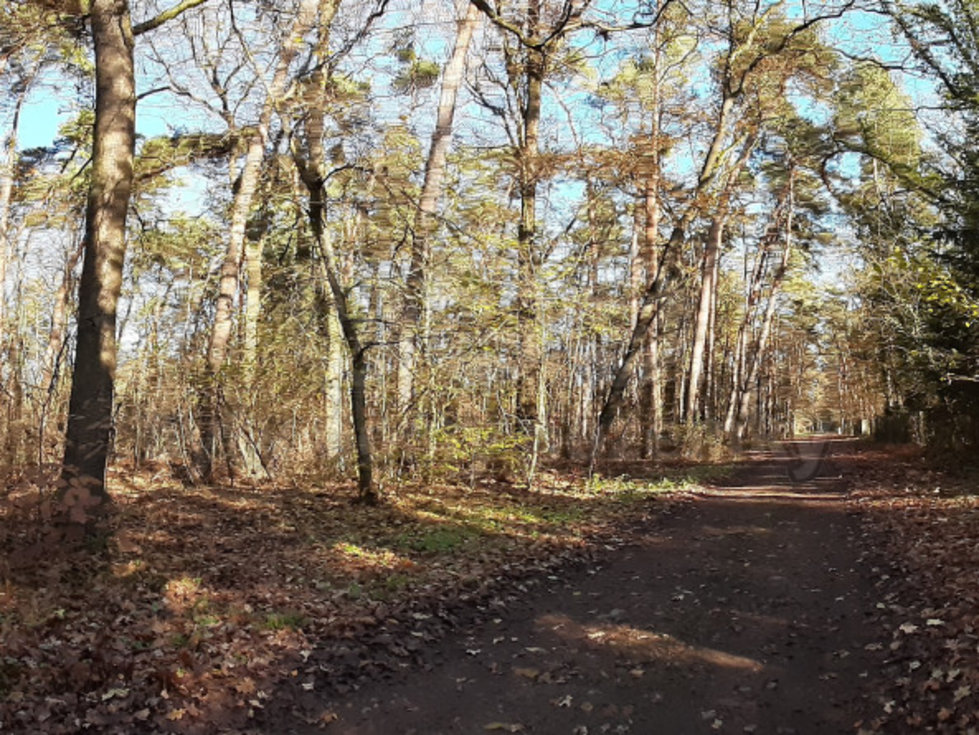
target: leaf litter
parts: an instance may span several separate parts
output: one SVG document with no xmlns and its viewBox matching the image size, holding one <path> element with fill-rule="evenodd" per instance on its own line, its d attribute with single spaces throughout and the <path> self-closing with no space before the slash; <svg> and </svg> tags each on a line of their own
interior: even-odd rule
<svg viewBox="0 0 979 735">
<path fill-rule="evenodd" d="M 558 575 L 569 564 L 625 543 L 631 528 L 650 512 L 650 500 L 662 507 L 684 496 L 682 483 L 606 483 L 596 490 L 579 477 L 546 472 L 533 492 L 499 482 L 476 488 L 449 486 L 403 486 L 378 509 L 351 505 L 356 490 L 347 484 L 322 487 L 185 487 L 145 475 L 115 475 L 115 511 L 105 532 L 83 549 L 63 549 L 46 542 L 36 511 L 42 499 L 38 487 L 24 484 L 0 500 L 0 728 L 5 732 L 74 733 L 83 730 L 111 733 L 244 731 L 260 722 L 275 692 L 275 705 L 301 712 L 310 725 L 327 726 L 337 715 L 322 708 L 323 690 L 353 691 L 361 681 L 410 666 L 423 648 L 453 627 L 474 606 L 497 612 L 506 606 L 500 591 L 510 585 L 525 591 L 537 580 Z"/>
<path fill-rule="evenodd" d="M 878 715 L 856 724 L 858 733 L 896 732 L 979 733 L 979 599 L 979 498 L 974 471 L 948 471 L 909 448 L 878 447 L 859 454 L 849 468 L 853 486 L 852 505 L 864 521 L 864 561 L 874 575 L 874 584 L 879 600 L 874 611 L 881 640 L 865 647 L 879 655 L 884 689 L 877 694 Z"/>
</svg>

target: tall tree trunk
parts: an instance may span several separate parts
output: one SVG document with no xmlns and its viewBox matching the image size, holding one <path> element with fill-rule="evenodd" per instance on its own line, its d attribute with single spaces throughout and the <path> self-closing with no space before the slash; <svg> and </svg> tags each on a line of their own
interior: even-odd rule
<svg viewBox="0 0 979 735">
<path fill-rule="evenodd" d="M 762 298 L 763 280 L 771 252 L 779 236 L 781 214 L 784 203 L 784 198 L 775 208 L 770 226 L 762 239 L 758 254 L 749 277 L 748 254 L 746 249 L 744 257 L 744 271 L 747 288 L 745 296 L 744 311 L 738 333 L 732 370 L 732 377 L 730 394 L 724 426 L 724 433 L 728 435 L 733 434 L 745 387 L 745 377 L 748 371 L 749 349 L 756 306 Z"/>
<path fill-rule="evenodd" d="M 261 313 L 262 285 L 262 238 L 246 239 L 245 250 L 245 263 L 247 284 L 243 336 L 243 362 L 245 383 L 248 390 L 254 389 L 255 373 L 258 361 L 259 326 Z"/>
<path fill-rule="evenodd" d="M 641 404 L 644 409 L 641 423 L 641 456 L 645 458 L 658 456 L 659 438 L 663 428 L 662 388 L 660 362 L 660 319 L 657 313 L 652 322 L 646 338 L 647 342 L 644 354 L 644 381 Z M 644 251 L 647 274 L 657 273 L 661 267 L 661 251 L 659 239 L 659 227 L 661 211 L 659 195 L 660 167 L 658 148 L 659 123 L 657 110 L 652 135 L 653 150 L 650 157 L 643 200 L 645 218 Z M 638 317 L 632 327 L 638 322 Z"/>
<path fill-rule="evenodd" d="M 231 338 L 240 275 L 239 271 L 252 199 L 257 188 L 264 155 L 267 128 L 260 122 L 259 129 L 248 138 L 244 164 L 234 184 L 235 194 L 232 204 L 229 237 L 222 264 L 216 303 L 215 316 L 208 347 L 204 390 L 199 398 L 199 411 L 202 451 L 199 468 L 204 481 L 213 481 L 214 460 L 217 455 L 217 444 L 221 441 L 226 463 L 231 467 L 231 427 L 223 420 L 220 384 L 220 373 L 226 360 Z M 269 119 L 263 114 L 263 124 Z"/>
<path fill-rule="evenodd" d="M 133 37 L 127 0 L 91 0 L 90 19 L 95 51 L 96 101 L 91 181 L 87 204 L 83 264 L 79 288 L 78 328 L 62 477 L 62 497 L 67 504 L 71 521 L 84 523 L 92 511 L 109 500 L 104 481 L 112 433 L 112 415 L 116 354 L 116 316 L 126 245 L 126 220 L 133 179 L 136 98 L 133 57 Z"/>
<path fill-rule="evenodd" d="M 545 60 L 544 53 L 540 48 L 527 48 L 522 73 L 524 77 L 525 101 L 521 111 L 523 131 L 519 153 L 519 193 L 521 205 L 517 242 L 517 267 L 518 289 L 516 301 L 520 363 L 517 387 L 517 417 L 521 430 L 533 438 L 535 450 L 539 447 L 543 428 L 540 411 L 542 344 L 538 312 L 538 274 L 540 258 L 537 228 L 537 208 L 539 133 Z M 527 11 L 527 36 L 535 39 L 540 29 L 541 0 L 530 0 Z"/>
<path fill-rule="evenodd" d="M 657 314 L 650 326 L 643 357 L 644 363 L 644 387 L 641 405 L 643 409 L 641 456 L 645 458 L 656 458 L 659 453 L 659 445 L 664 426 L 663 383 L 662 357 L 661 352 L 662 319 L 661 314 Z"/>
<path fill-rule="evenodd" d="M 347 290 L 343 287 L 340 263 L 332 240 L 326 227 L 326 183 L 324 138 L 325 134 L 325 110 L 329 94 L 328 73 L 325 64 L 320 64 L 311 80 L 309 106 L 306 110 L 305 127 L 305 150 L 300 150 L 294 138 L 292 147 L 293 159 L 309 195 L 309 220 L 316 244 L 321 276 L 328 284 L 336 315 L 351 358 L 351 383 L 350 398 L 357 459 L 359 499 L 363 502 L 374 504 L 380 500 L 373 479 L 373 461 L 368 423 L 366 394 L 368 369 L 367 352 L 369 346 L 362 343 Z M 319 36 L 317 54 L 325 63 L 330 27 L 338 5 L 338 0 L 320 0 Z"/>
<path fill-rule="evenodd" d="M 719 276 L 720 268 L 720 256 L 714 259 L 711 275 L 711 295 L 707 335 L 707 343 L 705 349 L 705 391 L 703 400 L 704 404 L 704 416 L 707 421 L 714 421 L 716 414 L 716 398 L 718 377 L 715 359 L 716 327 Z"/>
<path fill-rule="evenodd" d="M 10 132 L 4 145 L 3 160 L 0 166 L 0 359 L 6 359 L 7 364 L 11 369 L 9 375 L 10 384 L 6 391 L 13 399 L 8 407 L 8 419 L 4 427 L 4 440 L 8 450 L 7 454 L 11 466 L 15 465 L 14 432 L 19 430 L 15 425 L 13 405 L 20 402 L 22 387 L 19 372 L 13 368 L 21 362 L 14 359 L 15 342 L 10 343 L 8 352 L 7 336 L 6 283 L 12 243 L 10 220 L 10 213 L 17 160 L 17 136 L 20 113 L 29 85 L 25 85 L 25 89 L 19 94 L 15 102 Z M 16 413 L 20 412 L 19 406 Z"/>
<path fill-rule="evenodd" d="M 435 216 L 442 190 L 446 160 L 452 137 L 452 129 L 458 94 L 464 78 L 468 48 L 482 16 L 476 6 L 468 3 L 466 13 L 458 21 L 454 48 L 443 73 L 435 128 L 432 134 L 419 203 L 414 218 L 410 261 L 400 327 L 402 331 L 398 344 L 397 389 L 398 397 L 398 410 L 406 416 L 414 398 L 414 381 L 418 351 L 425 355 L 427 339 L 424 327 L 426 323 L 428 266 L 431 247 L 430 241 L 435 228 Z"/>
<path fill-rule="evenodd" d="M 261 313 L 262 285 L 262 259 L 263 241 L 260 232 L 246 237 L 244 257 L 246 276 L 246 284 L 242 348 L 243 380 L 249 408 L 241 418 L 242 430 L 237 432 L 239 452 L 241 456 L 244 470 L 249 476 L 270 478 L 269 472 L 261 455 L 259 443 L 258 422 L 255 413 L 255 399 L 256 391 L 255 378 L 258 361 L 259 325 Z"/>
<path fill-rule="evenodd" d="M 6 310 L 5 287 L 11 248 L 10 213 L 17 160 L 17 131 L 20 112 L 25 94 L 21 94 L 16 101 L 11 130 L 4 147 L 2 167 L 0 165 L 0 355 L 6 340 L 7 315 Z"/>
<path fill-rule="evenodd" d="M 336 308 L 332 296 L 322 295 L 326 298 L 321 298 L 320 310 L 326 333 L 326 370 L 324 390 L 325 396 L 324 412 L 326 416 L 326 430 L 322 439 L 323 449 L 328 459 L 335 460 L 341 456 L 343 449 L 343 392 L 344 352 L 343 333 L 336 314 Z"/>
<path fill-rule="evenodd" d="M 354 429 L 358 471 L 358 485 L 360 500 L 373 505 L 380 500 L 373 481 L 373 463 L 367 417 L 366 389 L 368 365 L 367 360 L 367 347 L 361 343 L 356 324 L 346 292 L 341 283 L 339 261 L 331 239 L 325 227 L 325 192 L 322 179 L 318 180 L 320 186 L 313 185 L 313 179 L 306 178 L 310 183 L 310 223 L 316 242 L 322 278 L 327 281 L 332 296 L 335 313 L 351 356 L 351 412 Z"/>
</svg>

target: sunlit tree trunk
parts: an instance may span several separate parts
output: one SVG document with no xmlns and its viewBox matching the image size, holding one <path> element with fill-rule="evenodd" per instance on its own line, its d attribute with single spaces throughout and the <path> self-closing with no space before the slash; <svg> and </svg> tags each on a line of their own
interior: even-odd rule
<svg viewBox="0 0 979 735">
<path fill-rule="evenodd" d="M 245 472 L 251 476 L 262 476 L 269 477 L 269 473 L 261 456 L 257 435 L 258 417 L 254 413 L 254 398 L 256 389 L 256 371 L 259 360 L 259 327 L 262 305 L 263 264 L 262 259 L 263 242 L 261 233 L 256 233 L 254 237 L 246 236 L 244 257 L 246 281 L 245 302 L 242 344 L 243 380 L 245 395 L 245 403 L 250 407 L 246 415 L 241 417 L 244 426 L 242 431 L 238 432 L 239 452 L 243 462 Z"/>
<path fill-rule="evenodd" d="M 716 415 L 717 391 L 718 378 L 715 354 L 718 292 L 721 257 L 715 257 L 713 263 L 713 268 L 710 276 L 711 280 L 710 293 L 711 298 L 707 334 L 707 344 L 705 350 L 705 372 L 706 376 L 704 397 L 705 417 L 708 421 L 713 421 Z"/>
<path fill-rule="evenodd" d="M 736 97 L 726 93 L 721 102 L 711 142 L 707 150 L 698 177 L 698 181 L 688 205 L 675 223 L 669 238 L 664 244 L 655 271 L 647 273 L 647 282 L 635 325 L 620 362 L 615 372 L 600 414 L 593 442 L 590 463 L 593 468 L 596 454 L 620 409 L 628 382 L 634 373 L 650 328 L 659 315 L 665 294 L 671 264 L 675 262 L 686 239 L 687 230 L 706 205 L 706 196 L 708 188 L 715 179 L 722 162 L 724 146 Z"/>
<path fill-rule="evenodd" d="M 16 101 L 10 133 L 7 138 L 3 153 L 3 162 L 0 168 L 0 354 L 6 341 L 7 331 L 7 320 L 5 290 L 9 260 L 11 249 L 10 213 L 17 159 L 17 130 L 20 111 L 24 98 L 22 94 Z"/>
<path fill-rule="evenodd" d="M 220 387 L 220 373 L 226 360 L 232 334 L 236 299 L 240 276 L 239 272 L 247 222 L 254 193 L 257 188 L 264 155 L 266 132 L 260 123 L 259 130 L 249 137 L 243 166 L 234 184 L 235 194 L 232 204 L 228 243 L 222 263 L 214 319 L 206 359 L 207 371 L 204 394 L 200 397 L 199 415 L 202 446 L 202 463 L 200 469 L 204 480 L 211 481 L 218 442 L 222 442 L 226 462 L 231 466 L 231 429 L 222 418 L 222 405 Z M 267 124 L 270 113 L 263 116 L 263 123 Z"/>
<path fill-rule="evenodd" d="M 74 521 L 85 522 L 89 512 L 108 500 L 105 484 L 106 464 L 112 436 L 112 413 L 116 356 L 116 316 L 126 245 L 126 220 L 133 179 L 136 98 L 133 56 L 133 39 L 128 3 L 124 0 L 92 0 L 89 14 L 95 51 L 96 102 L 90 189 L 87 202 L 83 265 L 79 289 L 78 324 L 62 478 L 64 485 L 62 493 Z"/>
<path fill-rule="evenodd" d="M 7 458 L 12 467 L 16 462 L 16 434 L 20 430 L 16 425 L 20 420 L 20 400 L 22 396 L 21 374 L 14 368 L 21 362 L 15 358 L 16 340 L 7 345 L 8 332 L 7 328 L 6 293 L 7 275 L 13 241 L 10 222 L 10 214 L 17 161 L 17 135 L 20 113 L 27 91 L 27 84 L 15 100 L 10 132 L 4 145 L 3 160 L 0 166 L 0 360 L 6 355 L 9 383 L 3 386 L 5 391 L 12 400 L 8 401 L 7 421 L 3 427 Z"/>
<path fill-rule="evenodd" d="M 246 293 L 243 336 L 243 361 L 245 382 L 248 389 L 254 388 L 256 369 L 258 363 L 259 329 L 262 301 L 262 241 L 260 237 L 246 239 L 245 247 Z"/>
<path fill-rule="evenodd" d="M 527 48 L 523 68 L 525 97 L 522 110 L 522 135 L 519 152 L 519 193 L 521 206 L 517 240 L 517 266 L 518 290 L 516 300 L 519 352 L 519 373 L 517 387 L 517 417 L 521 430 L 533 438 L 535 459 L 544 430 L 540 409 L 542 382 L 542 348 L 538 309 L 538 274 L 540 259 L 537 226 L 537 207 L 539 136 L 544 70 L 544 54 L 539 48 Z M 540 29 L 541 0 L 530 0 L 527 11 L 527 36 L 535 38 Z"/>
<path fill-rule="evenodd" d="M 642 399 L 643 417 L 640 423 L 642 432 L 641 444 L 643 457 L 656 457 L 659 449 L 659 438 L 663 429 L 663 397 L 660 358 L 660 319 L 658 315 L 653 319 L 646 337 L 647 342 L 644 353 L 644 383 L 642 387 Z M 661 211 L 659 195 L 659 156 L 655 148 L 652 154 L 643 198 L 645 219 L 644 250 L 647 273 L 658 273 L 661 267 L 661 248 L 659 240 L 659 227 Z M 654 144 L 658 137 L 658 116 L 657 112 L 652 137 Z"/>
<path fill-rule="evenodd" d="M 344 406 L 343 391 L 343 376 L 345 364 L 343 334 L 336 313 L 336 308 L 332 297 L 324 294 L 325 298 L 320 306 L 326 334 L 326 350 L 325 361 L 326 372 L 324 380 L 324 410 L 326 417 L 326 429 L 322 438 L 322 447 L 327 457 L 334 460 L 341 456 L 343 449 Z"/>
<path fill-rule="evenodd" d="M 744 255 L 744 270 L 746 286 L 744 308 L 739 327 L 732 364 L 732 375 L 731 386 L 724 425 L 724 434 L 733 435 L 743 395 L 750 357 L 749 350 L 756 315 L 755 311 L 762 297 L 763 280 L 775 241 L 779 235 L 781 211 L 784 202 L 778 202 L 769 229 L 763 237 L 754 263 L 749 272 L 749 258 L 747 250 Z"/>
<path fill-rule="evenodd" d="M 39 465 L 49 461 L 46 455 L 46 432 L 48 420 L 57 391 L 61 362 L 66 346 L 66 331 L 75 269 L 83 253 L 82 244 L 76 240 L 77 246 L 68 258 L 62 271 L 61 279 L 53 300 L 51 323 L 43 363 L 40 385 L 41 395 L 39 400 L 36 460 Z"/>
</svg>

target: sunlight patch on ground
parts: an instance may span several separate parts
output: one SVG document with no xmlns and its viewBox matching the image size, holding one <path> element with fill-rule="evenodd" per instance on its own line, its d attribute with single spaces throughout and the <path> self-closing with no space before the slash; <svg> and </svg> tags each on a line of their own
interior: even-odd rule
<svg viewBox="0 0 979 735">
<path fill-rule="evenodd" d="M 370 548 L 346 541 L 338 541 L 331 548 L 331 552 L 338 557 L 337 561 L 351 569 L 370 569 L 377 571 L 388 569 L 401 569 L 413 567 L 414 563 L 409 559 L 399 555 L 386 548 Z"/>
<path fill-rule="evenodd" d="M 845 495 L 839 492 L 817 492 L 805 489 L 812 486 L 800 486 L 796 489 L 786 485 L 773 485 L 769 486 L 757 485 L 743 485 L 739 486 L 729 486 L 707 489 L 697 493 L 701 497 L 717 497 L 735 501 L 739 500 L 766 499 L 812 501 L 840 501 L 844 499 Z"/>
<path fill-rule="evenodd" d="M 754 672 L 763 670 L 763 664 L 757 660 L 714 649 L 688 644 L 670 635 L 619 624 L 581 624 L 562 614 L 550 614 L 538 618 L 538 624 L 564 638 L 591 646 L 606 649 L 632 660 L 641 660 L 672 665 L 686 665 L 705 664 Z"/>
</svg>

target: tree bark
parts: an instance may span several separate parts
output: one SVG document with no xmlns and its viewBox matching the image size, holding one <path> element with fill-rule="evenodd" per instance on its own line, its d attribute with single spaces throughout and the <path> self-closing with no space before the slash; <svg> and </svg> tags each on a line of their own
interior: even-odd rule
<svg viewBox="0 0 979 735">
<path fill-rule="evenodd" d="M 541 367 L 542 349 L 538 311 L 537 279 L 540 262 L 536 211 L 538 180 L 539 134 L 545 59 L 543 51 L 537 48 L 527 48 L 523 67 L 525 99 L 521 112 L 523 129 L 519 152 L 519 178 L 518 187 L 521 207 L 517 240 L 518 290 L 516 300 L 520 362 L 517 389 L 517 418 L 521 431 L 533 437 L 536 445 L 543 428 L 539 408 L 539 395 L 541 388 Z M 530 0 L 527 12 L 528 37 L 535 39 L 540 29 L 541 0 Z"/>
<path fill-rule="evenodd" d="M 335 460 L 341 456 L 343 449 L 343 388 L 344 354 L 343 333 L 336 315 L 336 308 L 332 297 L 324 293 L 320 305 L 322 322 L 325 328 L 326 344 L 326 370 L 324 390 L 324 412 L 326 416 L 326 429 L 322 438 L 323 449 L 328 459 Z"/>
<path fill-rule="evenodd" d="M 705 350 L 705 371 L 706 377 L 704 399 L 704 416 L 707 421 L 714 421 L 716 414 L 716 398 L 718 378 L 715 357 L 716 329 L 718 293 L 718 288 L 720 268 L 720 257 L 716 257 L 714 261 L 711 273 L 711 295 L 707 335 L 707 344 Z"/>
<path fill-rule="evenodd" d="M 724 434 L 733 435 L 745 387 L 745 377 L 747 373 L 754 310 L 762 297 L 763 279 L 775 240 L 778 238 L 784 198 L 777 205 L 773 214 L 771 224 L 762 239 L 758 254 L 750 275 L 748 275 L 748 255 L 746 250 L 744 258 L 744 269 L 747 288 L 745 296 L 744 311 L 738 333 L 732 370 L 731 388 L 724 425 Z"/>
<path fill-rule="evenodd" d="M 340 281 L 339 262 L 333 244 L 325 227 L 325 193 L 321 178 L 318 188 L 310 182 L 310 221 L 317 247 L 322 276 L 328 283 L 343 336 L 351 355 L 351 411 L 355 437 L 358 473 L 358 487 L 360 500 L 369 504 L 375 504 L 380 500 L 373 482 L 373 462 L 369 431 L 367 422 L 366 389 L 368 367 L 367 358 L 367 347 L 361 343 L 356 323 L 350 309 L 349 301 Z"/>
<path fill-rule="evenodd" d="M 112 436 L 112 415 L 116 354 L 116 316 L 126 245 L 126 221 L 133 180 L 136 101 L 131 20 L 127 0 L 91 0 L 90 16 L 95 52 L 96 102 L 91 181 L 87 204 L 83 264 L 80 283 L 77 337 L 62 476 L 62 495 L 72 521 L 85 523 L 91 511 L 103 506 L 109 498 L 105 485 L 106 464 Z"/>
<path fill-rule="evenodd" d="M 645 410 L 642 422 L 641 456 L 645 458 L 658 456 L 659 440 L 663 427 L 662 388 L 660 358 L 660 319 L 657 313 L 652 322 L 646 338 L 647 342 L 644 354 L 644 381 L 641 404 Z M 644 250 L 647 273 L 657 273 L 661 266 L 661 251 L 659 239 L 659 227 L 661 211 L 659 195 L 660 167 L 657 145 L 659 127 L 657 113 L 653 129 L 653 150 L 643 198 L 645 219 Z"/>
<path fill-rule="evenodd" d="M 265 149 L 266 132 L 270 109 L 268 115 L 264 113 L 258 131 L 249 136 L 244 164 L 235 184 L 235 194 L 232 205 L 229 238 L 222 264 L 213 324 L 207 353 L 204 391 L 199 398 L 199 409 L 202 452 L 199 469 L 204 480 L 208 482 L 212 481 L 218 441 L 221 440 L 230 467 L 230 427 L 223 425 L 220 385 L 220 372 L 226 360 L 231 338 L 236 298 L 240 276 L 239 272 L 248 218 L 254 193 L 257 188 Z"/>
<path fill-rule="evenodd" d="M 11 250 L 10 213 L 17 160 L 17 138 L 20 113 L 27 91 L 27 87 L 16 99 L 11 126 L 11 131 L 6 140 L 2 167 L 0 167 L 0 355 L 5 344 L 7 321 L 5 291 L 8 267 Z"/>
</svg>

